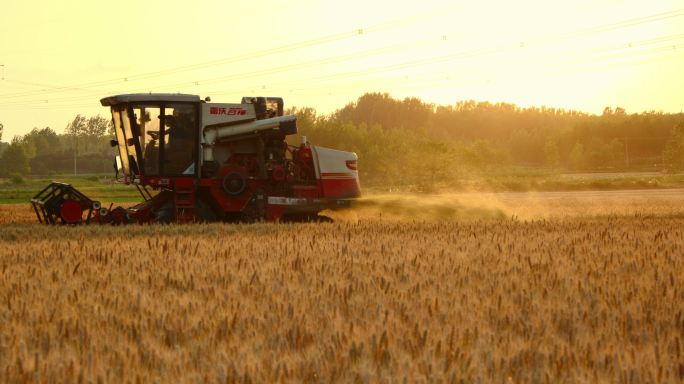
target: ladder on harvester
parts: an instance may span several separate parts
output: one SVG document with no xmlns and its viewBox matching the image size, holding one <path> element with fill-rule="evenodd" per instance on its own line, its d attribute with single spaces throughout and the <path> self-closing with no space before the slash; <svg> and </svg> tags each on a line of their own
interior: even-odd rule
<svg viewBox="0 0 684 384">
<path fill-rule="evenodd" d="M 176 222 L 181 223 L 186 223 L 195 221 L 195 189 L 191 187 L 192 188 L 176 188 L 174 195 L 174 199 L 176 210 Z"/>
</svg>

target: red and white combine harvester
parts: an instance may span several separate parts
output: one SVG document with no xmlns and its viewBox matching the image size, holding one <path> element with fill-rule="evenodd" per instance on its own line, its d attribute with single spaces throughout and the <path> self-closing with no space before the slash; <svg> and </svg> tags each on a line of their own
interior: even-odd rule
<svg viewBox="0 0 684 384">
<path fill-rule="evenodd" d="M 126 94 L 103 98 L 100 103 L 111 108 L 116 137 L 111 143 L 118 148 L 119 154 L 116 158 L 117 178 L 127 184 L 133 184 L 145 200 L 130 208 L 108 208 L 90 199 L 68 184 L 54 182 L 34 197 L 31 201 L 39 221 L 48 224 L 109 223 L 116 224 L 162 222 L 227 221 L 304 221 L 320 219 L 319 211 L 347 207 L 360 193 L 356 154 L 312 145 L 303 136 L 299 146 L 287 145 L 286 137 L 297 133 L 296 116 L 283 114 L 282 98 L 245 97 L 240 104 L 212 103 L 195 95 L 177 94 Z"/>
</svg>

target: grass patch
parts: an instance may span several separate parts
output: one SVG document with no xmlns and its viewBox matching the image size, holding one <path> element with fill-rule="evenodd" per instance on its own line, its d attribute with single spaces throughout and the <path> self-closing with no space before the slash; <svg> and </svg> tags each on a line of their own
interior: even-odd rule
<svg viewBox="0 0 684 384">
<path fill-rule="evenodd" d="M 506 169 L 491 169 L 481 172 L 465 172 L 453 181 L 430 184 L 418 183 L 389 186 L 385 184 L 380 185 L 368 184 L 361 180 L 364 194 L 389 193 L 427 193 L 472 191 L 493 192 L 516 192 L 529 191 L 538 192 L 561 191 L 643 189 L 684 188 L 684 174 L 622 173 L 561 174 L 543 170 L 508 168 Z M 54 180 L 70 184 L 93 200 L 113 202 L 136 202 L 142 199 L 134 186 L 121 184 L 113 180 L 111 175 L 58 175 L 47 178 L 23 178 L 20 184 L 8 179 L 0 179 L 0 204 L 28 203 L 32 197 Z"/>
<path fill-rule="evenodd" d="M 53 181 L 63 182 L 71 185 L 93 200 L 113 202 L 133 202 L 142 200 L 135 186 L 122 184 L 115 181 L 110 176 L 100 175 L 89 175 L 75 176 L 71 175 L 59 176 L 60 175 L 47 178 L 24 178 L 21 184 L 14 183 L 9 179 L 0 179 L 0 204 L 6 204 L 27 203 L 39 192 Z"/>
</svg>

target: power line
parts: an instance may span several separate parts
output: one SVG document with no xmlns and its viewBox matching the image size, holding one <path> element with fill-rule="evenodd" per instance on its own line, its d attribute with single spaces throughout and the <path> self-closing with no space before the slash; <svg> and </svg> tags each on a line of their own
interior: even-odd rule
<svg viewBox="0 0 684 384">
<path fill-rule="evenodd" d="M 450 88 L 461 85 L 466 85 L 463 81 L 445 83 L 442 79 L 433 79 L 435 80 L 408 81 L 393 87 L 394 90 L 399 89 L 404 91 L 411 90 L 432 90 Z M 99 106 L 98 102 L 92 102 L 87 104 L 55 105 L 51 106 L 47 104 L 41 105 L 27 105 L 14 107 L 14 109 L 23 110 L 21 109 L 32 110 L 36 109 L 45 110 L 82 108 Z M 681 52 L 677 55 L 664 57 L 657 57 L 650 59 L 615 64 L 611 64 L 610 68 L 615 68 L 621 65 L 628 65 L 630 66 L 648 64 L 657 61 L 665 61 L 677 58 L 682 57 Z M 334 92 L 324 92 L 306 93 L 307 90 L 320 89 L 312 87 L 305 87 L 294 89 L 283 89 L 283 92 L 297 92 L 300 96 L 303 92 L 308 95 L 320 97 L 331 96 Z M 355 90 L 347 81 L 343 87 L 336 87 L 334 94 L 340 96 L 340 91 L 349 90 Z M 231 95 L 244 96 L 244 92 L 237 91 L 228 93 L 215 93 L 211 95 Z M 562 72 L 557 70 L 546 71 L 546 74 L 552 74 Z M 597 68 L 585 68 L 582 72 L 594 70 Z M 382 89 L 374 89 L 374 91 L 382 91 Z M 480 81 L 471 81 L 471 83 L 476 83 Z M 522 78 L 516 77 L 517 81 Z M 402 75 L 395 78 L 400 79 Z M 268 88 L 272 90 L 278 88 Z"/>
<path fill-rule="evenodd" d="M 442 62 L 448 62 L 452 61 L 472 58 L 486 54 L 494 54 L 501 51 L 496 48 L 491 49 L 485 49 L 476 52 L 472 51 L 468 51 L 434 58 L 429 58 L 395 64 L 389 66 L 385 65 L 360 71 L 354 71 L 305 79 L 307 83 L 318 80 L 331 80 L 341 78 L 345 78 L 356 77 L 379 72 L 388 72 L 396 70 L 403 69 L 410 67 L 436 64 Z M 592 52 L 595 54 L 599 52 L 609 52 L 623 49 L 623 47 L 604 49 L 600 51 Z M 629 55 L 640 54 L 642 51 L 632 51 L 630 52 L 624 52 Z M 271 84 L 271 88 L 288 84 L 278 83 Z M 655 48 L 661 51 L 672 48 L 668 47 L 661 47 Z M 213 95 L 222 93 L 207 92 Z M 675 35 L 680 38 L 684 36 Z"/>
<path fill-rule="evenodd" d="M 343 78 L 347 79 L 380 72 L 389 72 L 414 66 L 427 65 L 443 62 L 476 57 L 486 53 L 497 54 L 497 49 L 490 49 L 476 52 L 468 51 L 451 55 L 395 64 L 389 66 L 385 65 L 360 71 L 354 71 L 316 77 L 307 79 L 306 83 L 310 84 L 314 81 L 320 82 L 327 80 L 333 80 Z M 595 67 L 601 60 L 620 59 L 629 59 L 635 56 L 654 53 L 670 51 L 671 46 L 664 46 L 641 50 L 620 46 L 589 51 L 595 56 L 591 67 Z M 666 42 L 684 37 L 684 35 L 670 35 L 641 41 L 633 42 L 632 46 L 645 46 L 649 44 Z M 312 89 L 312 87 L 303 87 L 295 86 L 302 81 L 269 84 L 269 89 L 294 89 L 298 91 Z M 540 66 L 557 68 L 557 65 L 568 64 L 565 58 L 551 62 L 535 62 Z M 69 106 L 89 106 L 93 104 L 78 104 L 72 103 L 79 100 L 88 100 L 80 97 L 61 99 Z M 43 99 L 33 101 L 34 105 L 43 107 L 55 107 L 65 105 L 64 103 L 56 104 L 52 103 L 48 106 L 48 101 Z M 229 93 L 213 91 L 204 93 L 215 95 L 238 94 L 238 90 Z M 28 101 L 5 102 L 3 105 L 18 104 L 26 104 Z M 254 91 L 246 89 L 240 93 L 248 93 Z M 295 88 L 287 87 L 288 84 L 294 84 Z M 578 60 L 572 60 L 571 62 L 578 62 Z"/>
<path fill-rule="evenodd" d="M 35 86 L 46 88 L 51 88 L 57 91 L 62 91 L 66 90 L 71 91 L 99 92 L 104 92 L 101 90 L 97 90 L 91 89 L 81 88 L 74 86 L 61 86 L 46 84 L 42 84 L 30 82 L 16 80 L 3 78 L 3 80 L 8 82 L 22 85 Z M 32 91 L 27 91 L 28 93 Z M 13 97 L 18 97 L 17 95 Z M 33 96 L 33 94 L 30 95 Z"/>
<path fill-rule="evenodd" d="M 353 30 L 325 36 L 318 38 L 285 45 L 269 49 L 246 53 L 238 56 L 209 61 L 140 74 L 100 81 L 83 83 L 72 86 L 59 86 L 30 83 L 23 83 L 52 89 L 32 92 L 5 94 L 0 94 L 0 98 L 17 97 L 66 90 L 81 90 L 90 87 L 142 80 L 166 75 L 181 72 L 228 64 L 272 55 L 285 52 L 321 45 L 327 44 L 352 38 L 369 33 L 392 29 L 410 22 L 432 16 L 444 7 L 438 7 L 437 9 L 403 18 L 384 22 L 365 28 L 358 28 Z M 101 90 L 85 89 L 86 90 L 97 91 Z"/>
<path fill-rule="evenodd" d="M 401 45 L 389 47 L 379 48 L 307 62 L 249 72 L 245 73 L 211 78 L 195 81 L 189 81 L 156 86 L 156 88 L 184 87 L 202 84 L 209 82 L 215 83 L 230 80 L 239 80 L 298 69 L 314 67 L 351 60 L 384 53 L 397 49 L 407 47 Z M 502 52 L 508 50 L 519 48 L 518 44 L 501 44 L 492 48 L 458 52 L 458 53 L 394 64 L 389 66 L 381 66 L 369 70 L 336 74 L 324 77 L 331 78 L 338 78 L 353 75 L 392 71 L 411 67 L 434 64 L 456 60 L 464 59 Z M 630 27 L 641 24 L 684 15 L 684 10 L 674 10 L 653 15 L 612 23 L 605 25 L 567 33 L 558 34 L 554 36 L 538 39 L 538 43 L 548 43 L 556 39 L 566 39 L 572 36 L 577 36 L 590 33 L 599 33 L 610 30 Z M 643 41 L 638 44 L 644 45 L 655 42 L 677 39 L 683 35 L 671 35 Z M 60 100 L 86 100 L 85 96 L 68 97 Z M 13 102 L 7 102 L 3 104 L 17 103 L 18 104 L 32 102 L 27 100 L 18 100 Z M 100 91 L 78 89 L 82 91 L 103 93 Z M 135 91 L 146 91 L 152 87 L 147 87 Z"/>
<path fill-rule="evenodd" d="M 273 68 L 268 68 L 260 70 L 238 74 L 209 78 L 193 81 L 187 81 L 153 87 L 149 87 L 126 91 L 129 92 L 143 92 L 151 88 L 165 88 L 189 86 L 204 84 L 211 82 L 213 83 L 239 79 L 244 79 L 272 74 L 282 72 L 331 64 L 367 57 L 394 51 L 399 51 L 419 46 L 424 47 L 428 44 L 437 42 L 436 41 L 420 40 L 361 51 L 321 59 L 309 62 L 290 64 L 284 66 Z M 19 104 L 29 102 L 25 100 L 17 100 L 19 101 L 0 102 L 5 105 L 15 103 Z M 70 99 L 85 99 L 85 97 L 78 96 Z"/>
<path fill-rule="evenodd" d="M 393 89 L 410 90 L 441 89 L 462 85 L 469 83 L 478 83 L 483 80 L 459 81 L 445 81 L 443 75 L 439 75 L 431 79 L 421 79 L 417 81 L 403 81 L 404 76 L 396 76 L 390 79 L 401 82 L 392 86 Z M 581 72 L 597 70 L 597 64 L 602 64 L 614 68 L 625 65 L 638 65 L 650 63 L 656 61 L 663 61 L 682 56 L 679 54 L 674 56 L 656 57 L 648 58 L 641 60 L 635 57 L 613 57 L 618 58 L 637 59 L 627 62 L 624 61 L 615 63 L 607 62 L 600 63 L 595 61 L 591 67 L 583 68 L 579 68 Z M 314 93 L 306 93 L 306 91 L 316 90 L 321 87 L 303 87 L 291 88 L 274 86 L 276 87 L 269 87 L 269 90 L 281 90 L 281 93 L 295 92 L 299 95 L 304 94 L 319 96 L 326 96 L 330 94 L 318 91 Z M 540 63 L 541 68 L 547 68 L 536 74 L 544 74 L 551 75 L 564 72 L 560 66 L 564 61 L 558 61 L 559 66 L 549 65 L 545 63 Z M 368 83 L 368 81 L 359 81 L 352 83 L 347 81 L 341 86 L 335 86 L 335 94 L 339 95 L 341 91 L 359 89 L 354 85 L 358 84 L 363 85 Z M 50 107 L 46 104 L 36 106 L 40 109 L 88 107 L 93 106 L 97 102 L 93 102 L 88 104 L 80 104 L 62 105 Z M 236 95 L 241 96 L 250 92 L 246 90 L 241 91 L 223 92 L 218 92 L 210 93 L 214 96 L 219 95 Z M 641 51 L 642 54 L 658 53 L 664 50 L 662 46 L 657 48 Z M 516 80 L 525 79 L 516 76 Z M 24 107 L 33 109 L 33 107 L 26 106 Z"/>
<path fill-rule="evenodd" d="M 400 63 L 389 66 L 385 65 L 378 67 L 361 71 L 355 71 L 322 76 L 306 79 L 308 83 L 318 80 L 329 80 L 340 78 L 357 77 L 361 75 L 382 72 L 386 72 L 416 66 L 434 64 L 441 62 L 472 58 L 486 54 L 494 54 L 507 48 L 516 48 L 512 45 L 508 47 L 499 47 L 492 49 L 485 49 L 477 51 L 467 51 L 436 58 L 428 58 L 415 61 Z M 303 67 L 300 64 L 283 67 L 269 69 L 246 74 L 230 75 L 226 77 L 214 78 L 202 81 L 204 82 L 226 80 L 237 78 L 244 78 L 278 72 L 289 69 L 298 69 Z M 326 62 L 335 62 L 349 60 L 368 55 L 382 53 L 392 48 L 404 48 L 403 44 L 395 47 L 387 47 L 380 50 L 381 51 L 373 50 L 367 51 L 325 59 Z M 635 47 L 649 44 L 666 42 L 682 38 L 684 34 L 671 35 L 634 42 L 631 45 Z M 631 48 L 626 48 L 623 46 L 616 47 L 604 48 L 590 51 L 591 54 L 604 53 L 628 49 L 632 49 L 631 53 L 641 53 Z M 55 99 L 51 99 L 51 101 L 68 101 L 85 100 L 89 98 L 80 96 Z M 21 100 L 17 101 L 1 103 L 4 105 L 17 104 L 24 104 L 30 101 Z M 269 84 L 269 89 L 289 84 L 277 83 L 275 84 Z M 191 83 L 176 83 L 174 86 L 178 86 L 191 85 Z M 309 66 L 320 65 L 322 61 L 309 63 Z M 412 45 L 421 45 L 423 42 L 417 41 Z M 44 102 L 44 99 L 31 101 L 32 102 Z M 213 94 L 223 94 L 220 92 L 205 92 Z M 659 49 L 667 49 L 667 47 Z"/>
<path fill-rule="evenodd" d="M 547 43 L 555 39 L 565 39 L 590 34 L 594 34 L 623 28 L 627 28 L 674 17 L 684 16 L 684 9 L 678 9 L 652 15 L 630 19 L 590 28 L 583 29 L 578 31 L 554 35 L 538 40 Z M 434 58 L 422 59 L 406 63 L 391 66 L 381 67 L 384 70 L 390 70 L 401 69 L 409 67 L 436 63 L 442 61 L 448 61 L 462 58 L 473 57 L 500 52 L 508 49 L 519 48 L 519 45 L 506 44 L 502 44 L 492 48 L 463 52 Z M 202 81 L 221 81 L 221 78 L 214 78 Z M 181 83 L 170 85 L 173 86 L 184 85 L 189 83 Z M 228 79 L 242 79 L 238 76 L 234 77 L 232 76 Z M 677 38 L 681 36 L 676 34 Z"/>
<path fill-rule="evenodd" d="M 644 49 L 637 49 L 629 48 L 627 52 L 623 45 L 616 47 L 604 48 L 600 50 L 591 50 L 590 53 L 594 56 L 591 61 L 590 69 L 596 69 L 598 64 L 610 65 L 617 60 L 622 60 L 616 64 L 625 63 L 625 59 L 634 61 L 640 57 L 661 53 L 669 53 L 673 50 L 670 45 Z M 362 71 L 356 71 L 305 79 L 308 85 L 317 80 L 332 80 L 336 78 L 343 78 L 347 79 L 342 85 L 335 85 L 335 90 L 354 88 L 348 79 L 379 72 L 388 72 L 398 67 L 406 67 L 410 65 L 429 65 L 422 61 L 420 62 L 401 63 L 394 67 L 383 66 Z M 552 62 L 544 61 L 545 62 L 536 61 L 529 65 L 535 65 L 546 71 L 550 68 L 556 71 L 563 66 L 567 68 L 569 64 L 583 64 L 582 60 L 570 60 L 561 58 Z M 301 81 L 296 83 L 278 83 L 269 85 L 269 91 L 281 89 L 286 92 L 303 91 L 319 88 L 319 86 L 315 87 L 287 86 L 291 84 L 301 84 Z M 644 46 L 648 44 L 667 42 L 684 37 L 683 35 L 671 35 L 635 42 L 632 46 Z M 215 92 L 204 92 L 213 96 L 220 95 L 231 95 L 248 93 L 248 91 Z M 370 79 L 360 82 L 365 85 L 370 81 L 379 81 L 379 79 Z M 441 83 L 443 75 L 439 75 L 440 80 L 434 80 Z M 401 87 L 406 87 L 407 82 L 402 82 Z M 672 55 L 662 58 L 667 61 Z M 656 61 L 651 58 L 646 63 Z M 391 78 L 397 80 L 403 76 Z M 470 58 L 464 55 L 461 59 Z"/>
</svg>

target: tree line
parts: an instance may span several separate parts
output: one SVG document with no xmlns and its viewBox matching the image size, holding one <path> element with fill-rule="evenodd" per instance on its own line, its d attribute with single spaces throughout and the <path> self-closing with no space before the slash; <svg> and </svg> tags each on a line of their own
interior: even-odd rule
<svg viewBox="0 0 684 384">
<path fill-rule="evenodd" d="M 367 180 L 386 182 L 446 180 L 459 176 L 463 171 L 508 166 L 542 168 L 561 171 L 596 171 L 661 170 L 675 172 L 684 170 L 684 115 L 680 113 L 673 114 L 653 111 L 629 114 L 622 108 L 606 107 L 600 116 L 571 110 L 542 107 L 521 108 L 513 104 L 465 101 L 446 106 L 427 103 L 415 98 L 396 99 L 387 94 L 369 93 L 329 115 L 320 115 L 312 108 L 291 109 L 297 116 L 301 134 L 309 136 L 312 142 L 356 151 L 360 158 L 360 169 L 364 171 Z"/>
<path fill-rule="evenodd" d="M 684 171 L 684 114 L 650 111 L 639 113 L 628 113 L 622 107 L 606 108 L 598 115 L 557 108 L 539 107 L 522 108 L 510 103 L 493 103 L 468 100 L 449 105 L 435 105 L 416 98 L 397 99 L 383 93 L 367 93 L 333 113 L 320 115 L 314 108 L 293 108 L 288 111 L 298 116 L 299 135 L 306 135 L 314 144 L 355 151 L 359 156 L 362 176 L 368 183 L 430 183 L 443 180 L 456 180 L 465 172 L 517 167 L 543 168 L 560 171 L 594 171 L 661 170 L 675 172 Z M 100 116 L 90 117 L 79 115 L 67 125 L 63 135 L 49 128 L 35 129 L 23 136 L 16 137 L 0 148 L 0 176 L 16 173 L 44 174 L 73 172 L 75 157 L 78 172 L 109 172 L 114 151 L 107 144 L 113 133 L 110 121 Z M 293 145 L 300 139 L 291 137 Z"/>
<path fill-rule="evenodd" d="M 63 134 L 59 134 L 50 127 L 32 129 L 28 134 L 16 136 L 8 143 L 0 143 L 0 177 L 6 177 L 14 174 L 21 175 L 48 175 L 62 173 L 100 173 L 110 171 L 112 167 L 112 151 L 108 142 L 113 133 L 111 121 L 99 115 L 88 118 L 79 114 L 72 121 L 68 123 Z M 0 128 L 0 141 L 2 138 L 2 132 Z"/>
</svg>

